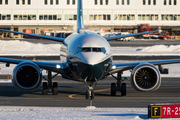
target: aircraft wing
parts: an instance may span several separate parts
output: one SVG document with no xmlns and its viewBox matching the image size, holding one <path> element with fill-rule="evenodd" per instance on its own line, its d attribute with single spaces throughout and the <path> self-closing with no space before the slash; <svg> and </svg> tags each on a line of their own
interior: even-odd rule
<svg viewBox="0 0 180 120">
<path fill-rule="evenodd" d="M 34 37 L 46 39 L 59 42 L 63 42 L 65 39 L 66 38 L 61 38 L 48 36 L 42 35 L 33 34 L 21 32 L 13 31 L 1 29 L 0 30 L 1 31 L 13 33 L 25 35 L 32 36 Z"/>
<path fill-rule="evenodd" d="M 32 62 L 36 64 L 42 69 L 50 70 L 54 72 L 62 73 L 65 68 L 66 68 L 66 64 L 65 63 L 61 63 L 49 62 L 33 61 L 27 60 L 14 59 L 4 58 L 0 58 L 0 62 L 3 62 L 9 64 L 18 64 L 22 62 Z"/>
<path fill-rule="evenodd" d="M 115 63 L 113 64 L 111 69 L 109 73 L 109 74 L 113 74 L 118 72 L 119 71 L 123 71 L 127 70 L 132 69 L 139 64 L 147 63 L 155 65 L 162 65 L 167 64 L 180 63 L 180 59 L 171 59 L 169 60 L 164 60 L 150 61 L 135 62 L 127 63 Z"/>
<path fill-rule="evenodd" d="M 110 40 L 122 38 L 128 37 L 141 35 L 151 33 L 156 33 L 161 31 L 157 30 L 156 31 L 144 32 L 132 34 L 122 35 L 115 36 L 109 37 L 105 37 L 106 40 Z"/>
</svg>

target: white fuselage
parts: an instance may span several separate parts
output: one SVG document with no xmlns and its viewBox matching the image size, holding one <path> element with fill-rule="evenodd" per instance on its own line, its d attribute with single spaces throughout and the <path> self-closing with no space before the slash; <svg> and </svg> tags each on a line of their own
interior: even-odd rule
<svg viewBox="0 0 180 120">
<path fill-rule="evenodd" d="M 112 60 L 111 59 L 112 53 L 111 48 L 108 42 L 101 36 L 95 33 L 86 32 L 84 33 L 80 33 L 82 34 L 75 33 L 66 38 L 65 43 L 66 45 L 67 43 L 66 49 L 66 53 L 64 50 L 64 54 L 61 53 L 61 62 L 67 62 L 73 71 L 74 71 L 80 76 L 80 80 L 81 79 L 98 80 L 101 79 L 110 68 L 112 64 Z M 63 46 L 64 48 L 62 49 L 65 49 L 65 46 Z M 66 58 L 66 59 L 63 58 L 67 57 Z M 72 66 L 70 65 L 71 63 L 72 65 Z"/>
</svg>

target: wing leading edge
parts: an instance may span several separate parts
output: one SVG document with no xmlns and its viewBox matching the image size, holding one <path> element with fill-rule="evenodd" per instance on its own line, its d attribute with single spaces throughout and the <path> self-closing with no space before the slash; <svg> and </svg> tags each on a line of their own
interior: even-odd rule
<svg viewBox="0 0 180 120">
<path fill-rule="evenodd" d="M 146 61 L 138 62 L 124 63 L 115 63 L 112 65 L 112 69 L 110 70 L 109 74 L 113 74 L 119 72 L 117 71 L 122 71 L 132 69 L 139 64 L 146 63 L 152 64 L 155 65 L 162 65 L 169 64 L 180 63 L 180 59 L 172 59 L 168 60 L 164 60 L 152 61 Z"/>
<path fill-rule="evenodd" d="M 47 36 L 42 35 L 32 34 L 20 32 L 7 30 L 1 29 L 0 30 L 1 31 L 13 33 L 25 35 L 32 36 L 34 37 L 46 39 L 54 41 L 61 42 L 63 43 L 65 39 L 66 38 L 62 38 Z"/>
<path fill-rule="evenodd" d="M 42 69 L 50 70 L 54 72 L 62 73 L 65 68 L 66 68 L 66 64 L 64 63 L 60 63 L 48 62 L 34 61 L 26 60 L 14 59 L 4 58 L 0 58 L 0 62 L 2 62 L 10 64 L 18 64 L 22 62 L 32 62 L 36 64 Z"/>
<path fill-rule="evenodd" d="M 159 30 L 155 30 L 157 31 L 144 32 L 132 34 L 122 35 L 115 36 L 109 37 L 105 37 L 106 40 L 110 40 L 122 38 L 128 37 L 141 35 L 151 33 L 156 33 L 161 31 Z"/>
</svg>

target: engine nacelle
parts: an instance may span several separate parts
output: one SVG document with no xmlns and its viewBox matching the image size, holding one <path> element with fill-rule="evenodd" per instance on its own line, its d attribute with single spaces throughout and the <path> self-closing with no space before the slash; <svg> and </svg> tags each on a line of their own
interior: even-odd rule
<svg viewBox="0 0 180 120">
<path fill-rule="evenodd" d="M 19 64 L 14 68 L 13 73 L 13 77 L 12 82 L 14 86 L 20 89 L 25 90 L 35 90 L 41 85 L 42 79 L 42 74 L 40 70 L 39 66 L 32 62 L 28 61 L 29 62 L 23 62 Z"/>
<path fill-rule="evenodd" d="M 153 65 L 148 63 L 142 63 L 144 64 L 140 64 L 136 66 L 133 70 L 131 74 L 131 79 L 130 77 L 131 84 L 135 89 L 139 91 L 143 91 L 147 92 L 150 91 L 154 91 L 158 89 L 160 87 L 161 83 L 161 78 L 159 70 Z"/>
</svg>

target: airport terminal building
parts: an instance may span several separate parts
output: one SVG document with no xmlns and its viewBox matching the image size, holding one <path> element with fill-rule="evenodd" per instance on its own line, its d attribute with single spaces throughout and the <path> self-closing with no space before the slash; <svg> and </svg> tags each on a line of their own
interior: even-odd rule
<svg viewBox="0 0 180 120">
<path fill-rule="evenodd" d="M 180 0 L 83 0 L 84 14 L 84 19 L 85 27 L 94 30 L 120 31 L 137 32 L 138 25 L 143 23 L 150 24 L 151 28 L 166 30 L 173 34 L 180 35 Z M 77 10 L 77 0 L 0 0 L 0 28 L 5 29 L 23 32 L 27 30 L 31 30 L 31 32 L 37 34 L 41 34 L 45 31 L 63 31 L 76 30 Z M 19 35 L 13 34 L 2 33 L 4 38 L 13 37 L 19 37 Z"/>
</svg>

